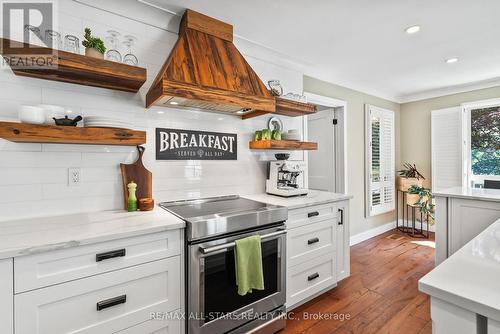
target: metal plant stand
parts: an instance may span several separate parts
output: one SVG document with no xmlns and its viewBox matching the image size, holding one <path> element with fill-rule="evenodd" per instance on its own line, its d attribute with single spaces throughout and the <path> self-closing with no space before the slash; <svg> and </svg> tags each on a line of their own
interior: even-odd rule
<svg viewBox="0 0 500 334">
<path fill-rule="evenodd" d="M 417 228 L 417 212 L 418 206 L 407 204 L 407 192 L 398 189 L 396 192 L 396 225 L 397 229 L 405 233 L 415 237 L 429 238 L 429 214 L 424 214 L 418 210 L 420 214 L 420 228 Z M 399 221 L 400 206 L 399 202 L 401 196 L 401 207 L 402 215 L 401 214 L 402 221 L 400 225 Z M 424 231 L 424 221 L 426 224 L 426 228 Z"/>
</svg>

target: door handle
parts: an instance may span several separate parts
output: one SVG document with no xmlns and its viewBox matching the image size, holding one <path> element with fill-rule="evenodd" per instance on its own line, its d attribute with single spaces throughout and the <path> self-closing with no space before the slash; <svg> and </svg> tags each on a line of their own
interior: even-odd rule
<svg viewBox="0 0 500 334">
<path fill-rule="evenodd" d="M 317 211 L 312 212 L 308 213 L 308 218 L 314 217 L 319 215 L 319 212 Z"/>
<path fill-rule="evenodd" d="M 226 249 L 235 246 L 235 242 L 229 242 L 231 243 L 227 243 L 211 247 L 204 247 L 200 246 L 199 251 L 203 254 L 207 254 L 218 251 Z M 267 240 L 274 237 L 280 236 L 287 233 L 287 231 L 285 230 L 278 230 L 278 231 L 263 235 L 261 235 L 261 241 Z"/>
<path fill-rule="evenodd" d="M 308 245 L 309 245 L 319 242 L 319 238 L 317 237 L 310 239 L 307 241 Z"/>
<path fill-rule="evenodd" d="M 120 250 L 115 250 L 103 253 L 97 254 L 96 255 L 96 262 L 98 262 L 109 259 L 119 257 L 124 257 L 126 254 L 126 249 L 118 249 Z"/>
<path fill-rule="evenodd" d="M 318 278 L 319 277 L 319 273 L 317 272 L 313 274 L 308 276 L 308 281 L 311 281 Z"/>
<path fill-rule="evenodd" d="M 338 212 L 340 212 L 340 222 L 339 220 L 338 225 L 343 225 L 344 223 L 344 210 L 342 209 L 338 209 Z"/>
<path fill-rule="evenodd" d="M 126 303 L 126 295 L 123 295 L 116 297 L 98 302 L 96 305 L 97 307 L 97 311 L 100 311 L 107 308 L 112 307 L 117 305 Z"/>
</svg>

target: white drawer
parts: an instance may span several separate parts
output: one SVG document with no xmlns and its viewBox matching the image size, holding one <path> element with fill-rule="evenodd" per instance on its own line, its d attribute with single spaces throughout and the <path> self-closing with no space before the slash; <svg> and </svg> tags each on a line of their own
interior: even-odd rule
<svg viewBox="0 0 500 334">
<path fill-rule="evenodd" d="M 337 211 L 335 203 L 330 203 L 328 204 L 312 206 L 304 208 L 289 210 L 288 215 L 288 219 L 286 223 L 288 229 L 294 228 L 314 222 L 325 220 L 335 220 L 337 216 Z"/>
<path fill-rule="evenodd" d="M 180 254 L 180 246 L 181 242 L 180 229 L 165 232 L 115 240 L 101 243 L 76 247 L 15 258 L 14 267 L 15 293 L 23 292 L 107 272 L 132 266 Z"/>
<path fill-rule="evenodd" d="M 325 289 L 336 286 L 335 253 L 323 255 L 303 264 L 289 268 L 287 276 L 288 276 L 287 287 L 287 301 L 286 305 L 288 309 L 295 306 L 309 297 Z"/>
<path fill-rule="evenodd" d="M 313 259 L 324 254 L 335 252 L 336 231 L 337 221 L 327 220 L 321 222 L 313 223 L 293 229 L 289 230 L 287 234 L 287 238 L 288 266 L 290 267 Z"/>
<path fill-rule="evenodd" d="M 167 312 L 180 308 L 180 256 L 169 258 L 62 284 L 15 295 L 15 322 L 16 334 L 106 334 L 116 332 L 146 321 L 150 320 L 152 312 Z M 126 296 L 125 302 L 110 306 L 110 300 L 122 296 Z M 98 311 L 99 306 L 109 306 Z"/>
<path fill-rule="evenodd" d="M 117 334 L 181 334 L 181 328 L 184 324 L 184 320 L 151 320 L 126 329 L 115 333 Z"/>
</svg>

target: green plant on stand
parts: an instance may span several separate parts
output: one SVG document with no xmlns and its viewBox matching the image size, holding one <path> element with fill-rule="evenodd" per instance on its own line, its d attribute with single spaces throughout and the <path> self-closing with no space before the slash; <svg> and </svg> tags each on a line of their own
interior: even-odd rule
<svg viewBox="0 0 500 334">
<path fill-rule="evenodd" d="M 418 201 L 412 204 L 419 208 L 420 212 L 427 215 L 434 221 L 433 211 L 434 211 L 435 204 L 433 204 L 433 200 L 434 196 L 430 189 L 415 185 L 412 185 L 408 190 L 408 194 L 418 195 Z"/>
</svg>

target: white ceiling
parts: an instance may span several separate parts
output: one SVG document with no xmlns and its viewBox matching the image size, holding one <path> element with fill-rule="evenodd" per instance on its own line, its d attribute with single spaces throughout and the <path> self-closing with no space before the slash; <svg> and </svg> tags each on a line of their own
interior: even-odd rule
<svg viewBox="0 0 500 334">
<path fill-rule="evenodd" d="M 306 64 L 306 74 L 338 84 L 397 101 L 404 101 L 451 92 L 450 87 L 457 90 L 474 87 L 469 85 L 494 85 L 500 83 L 500 0 L 374 0 L 215 0 L 146 0 L 180 14 L 187 7 L 233 24 L 236 34 L 244 38 L 266 46 Z M 406 35 L 405 28 L 416 24 L 421 26 L 421 31 L 414 35 Z M 446 65 L 445 59 L 458 56 L 460 62 Z"/>
</svg>

